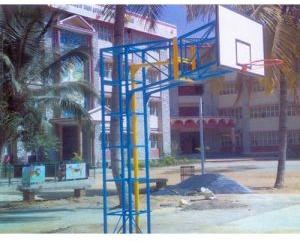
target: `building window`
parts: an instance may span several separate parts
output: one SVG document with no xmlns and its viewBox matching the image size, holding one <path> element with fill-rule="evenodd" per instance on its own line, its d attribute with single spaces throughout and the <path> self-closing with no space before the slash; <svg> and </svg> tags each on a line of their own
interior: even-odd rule
<svg viewBox="0 0 300 242">
<path fill-rule="evenodd" d="M 112 33 L 111 29 L 110 29 L 107 27 L 103 25 L 99 24 L 98 25 L 98 37 L 99 39 L 112 42 Z"/>
<path fill-rule="evenodd" d="M 124 44 L 127 44 L 132 43 L 132 33 L 130 29 L 126 29 L 128 30 L 124 32 Z"/>
<path fill-rule="evenodd" d="M 289 130 L 288 133 L 288 144 L 297 145 L 299 145 L 300 143 L 300 130 Z"/>
<path fill-rule="evenodd" d="M 235 133 L 235 135 L 236 141 L 235 139 L 236 144 L 234 144 L 238 147 L 242 147 L 243 145 L 243 134 L 241 130 L 237 130 Z"/>
<path fill-rule="evenodd" d="M 158 143 L 159 137 L 158 139 L 158 134 L 150 134 L 150 138 L 151 148 L 154 149 L 158 149 L 159 145 L 158 147 Z"/>
<path fill-rule="evenodd" d="M 110 62 L 105 62 L 104 65 L 104 74 L 105 78 L 110 79 L 112 79 L 112 63 Z"/>
<path fill-rule="evenodd" d="M 87 35 L 77 33 L 66 30 L 61 30 L 60 33 L 60 46 L 63 51 L 64 51 L 80 47 L 89 45 L 89 36 Z"/>
<path fill-rule="evenodd" d="M 191 86 L 182 86 L 178 87 L 178 95 L 181 96 L 198 96 L 202 94 L 203 93 L 203 89 L 202 85 L 195 85 Z"/>
<path fill-rule="evenodd" d="M 150 111 L 150 115 L 157 116 L 158 116 L 159 111 L 159 107 L 158 104 L 160 103 L 155 102 L 151 102 L 149 103 Z"/>
<path fill-rule="evenodd" d="M 278 117 L 279 115 L 279 105 L 275 104 L 274 105 L 262 106 L 255 106 L 250 108 L 250 118 L 254 119 L 257 118 L 263 118 L 274 117 Z"/>
<path fill-rule="evenodd" d="M 125 37 L 129 43 L 139 43 L 152 41 L 157 39 L 155 38 L 153 38 L 146 34 L 140 33 L 136 31 L 132 31 L 128 36 L 127 34 L 127 38 L 126 35 L 125 33 Z"/>
<path fill-rule="evenodd" d="M 111 108 L 111 97 L 106 97 L 105 100 L 105 104 L 107 108 Z"/>
<path fill-rule="evenodd" d="M 251 140 L 252 146 L 271 146 L 278 145 L 279 143 L 279 135 L 278 131 L 264 131 L 260 132 L 252 132 L 251 135 Z M 300 143 L 300 130 L 289 130 L 287 135 L 288 140 L 288 144 L 293 145 L 299 145 Z"/>
<path fill-rule="evenodd" d="M 108 147 L 110 146 L 110 135 L 111 134 L 107 133 L 105 135 L 105 146 Z M 100 136 L 99 135 L 99 140 L 102 141 L 102 132 Z"/>
<path fill-rule="evenodd" d="M 235 82 L 228 82 L 224 84 L 224 86 L 220 91 L 220 95 L 226 95 L 233 94 L 237 94 L 236 82 L 235 84 Z"/>
<path fill-rule="evenodd" d="M 237 107 L 235 108 L 225 108 L 219 109 L 219 116 L 225 117 L 229 117 L 237 119 L 241 119 L 242 117 L 242 109 L 241 107 Z"/>
<path fill-rule="evenodd" d="M 265 87 L 258 81 L 253 81 L 253 85 L 252 88 L 253 92 L 261 92 L 265 91 Z"/>
<path fill-rule="evenodd" d="M 147 73 L 147 78 L 149 81 L 149 83 L 154 83 L 158 81 L 159 81 L 159 74 L 158 70 L 149 69 Z"/>
<path fill-rule="evenodd" d="M 195 106 L 191 107 L 179 107 L 179 116 L 199 116 L 199 107 Z"/>
<path fill-rule="evenodd" d="M 225 135 L 225 134 L 221 136 L 221 143 L 222 147 L 232 147 L 233 143 L 232 145 L 232 141 L 230 135 Z"/>
<path fill-rule="evenodd" d="M 259 106 L 251 107 L 250 112 L 250 116 L 252 119 L 259 118 L 278 117 L 279 115 L 279 109 L 280 109 L 278 104 L 272 104 L 274 105 Z M 287 108 L 287 112 L 288 116 L 296 116 L 297 112 L 296 107 L 294 104 L 289 104 Z"/>
<path fill-rule="evenodd" d="M 296 106 L 293 104 L 289 104 L 287 110 L 287 112 L 288 116 L 296 116 Z"/>
<path fill-rule="evenodd" d="M 252 132 L 251 135 L 251 142 L 252 146 L 271 146 L 278 145 L 279 142 L 278 131 L 262 131 L 260 132 Z"/>
<path fill-rule="evenodd" d="M 66 60 L 62 62 L 66 68 L 63 69 L 60 76 L 60 82 L 68 82 L 85 80 L 90 81 L 90 64 L 89 59 L 83 59 L 75 62 L 74 61 Z M 71 50 L 72 49 L 85 46 L 85 47 L 89 47 L 89 36 L 87 35 L 77 33 L 66 30 L 60 30 L 60 49 L 62 52 Z M 83 93 L 74 91 L 72 94 L 62 91 L 60 95 L 65 95 L 71 100 L 79 104 L 83 107 L 87 109 L 90 107 L 90 99 L 88 95 L 84 95 Z M 73 112 L 65 112 L 65 116 L 69 117 L 73 116 Z"/>
</svg>

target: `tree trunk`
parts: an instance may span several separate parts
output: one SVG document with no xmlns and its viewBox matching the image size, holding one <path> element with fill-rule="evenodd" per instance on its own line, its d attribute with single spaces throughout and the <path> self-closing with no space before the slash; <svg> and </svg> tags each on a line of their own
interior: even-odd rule
<svg viewBox="0 0 300 242">
<path fill-rule="evenodd" d="M 1 126 L 0 128 L 0 163 L 2 162 L 2 158 L 3 152 L 5 145 L 5 140 L 4 136 L 5 138 L 5 133 L 1 131 Z"/>
<path fill-rule="evenodd" d="M 280 103 L 279 124 L 279 148 L 278 161 L 277 174 L 276 181 L 274 187 L 277 188 L 282 188 L 284 185 L 285 167 L 287 151 L 287 90 L 287 81 L 283 74 L 284 73 L 281 73 L 280 86 Z"/>
<path fill-rule="evenodd" d="M 115 46 L 123 44 L 124 40 L 125 19 L 126 7 L 125 5 L 116 5 L 115 14 L 114 30 L 114 34 L 113 45 Z M 110 145 L 115 146 L 120 145 L 120 121 L 118 116 L 111 116 L 110 127 Z M 119 178 L 120 176 L 120 148 L 110 148 L 111 156 L 111 164 L 112 172 L 114 179 Z M 119 112 L 119 97 L 120 93 L 119 92 L 118 86 L 113 86 L 112 90 L 111 99 L 111 113 Z M 118 76 L 118 64 L 121 60 L 118 55 L 113 55 L 112 80 L 117 80 L 121 81 L 121 77 Z M 118 194 L 120 206 L 122 204 L 121 187 L 121 182 L 115 182 Z"/>
<path fill-rule="evenodd" d="M 2 161 L 2 154 L 4 147 L 4 146 L 1 142 L 0 140 L 0 164 Z"/>
</svg>

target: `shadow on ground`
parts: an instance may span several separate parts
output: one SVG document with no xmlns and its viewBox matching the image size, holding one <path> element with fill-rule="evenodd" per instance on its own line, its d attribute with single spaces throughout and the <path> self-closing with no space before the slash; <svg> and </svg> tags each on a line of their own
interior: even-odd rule
<svg viewBox="0 0 300 242">
<path fill-rule="evenodd" d="M 68 199 L 67 198 L 75 197 L 74 196 L 74 192 L 72 191 L 50 191 L 46 191 L 44 192 L 39 192 L 37 195 L 41 198 L 47 200 Z M 85 195 L 87 197 L 102 196 L 103 192 L 103 190 L 101 189 L 87 189 Z M 117 191 L 115 190 L 109 190 L 108 192 L 109 196 L 113 196 L 117 195 Z"/>
<path fill-rule="evenodd" d="M 52 209 L 48 208 L 38 209 L 29 209 L 27 208 L 26 210 L 22 209 L 12 210 L 0 212 L 0 214 L 8 214 L 12 215 L 17 214 L 27 214 L 40 213 L 44 213 L 61 212 L 67 212 L 74 211 L 74 209 L 62 208 L 58 208 Z M 2 219 L 2 215 L 1 217 L 0 219 Z"/>
<path fill-rule="evenodd" d="M 0 223 L 20 223 L 31 222 L 44 221 L 48 221 L 52 220 L 53 221 L 57 219 L 57 217 L 53 216 L 40 217 L 30 216 L 3 216 L 1 215 L 0 219 Z"/>
</svg>

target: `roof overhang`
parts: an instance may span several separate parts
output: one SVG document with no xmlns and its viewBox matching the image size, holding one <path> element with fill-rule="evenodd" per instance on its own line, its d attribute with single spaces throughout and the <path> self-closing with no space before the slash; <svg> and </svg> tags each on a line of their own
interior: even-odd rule
<svg viewBox="0 0 300 242">
<path fill-rule="evenodd" d="M 73 15 L 71 16 L 66 18 L 59 21 L 58 22 L 56 26 L 59 28 L 64 29 L 75 32 L 77 32 L 85 34 L 92 34 L 96 32 L 95 28 L 82 17 L 78 15 Z"/>
<path fill-rule="evenodd" d="M 171 119 L 171 128 L 174 129 L 178 130 L 183 129 L 199 129 L 200 120 L 199 117 L 174 117 L 172 118 Z M 209 128 L 213 129 L 218 128 L 231 128 L 235 127 L 235 120 L 231 118 L 215 117 L 205 117 L 203 118 L 204 128 Z"/>
</svg>

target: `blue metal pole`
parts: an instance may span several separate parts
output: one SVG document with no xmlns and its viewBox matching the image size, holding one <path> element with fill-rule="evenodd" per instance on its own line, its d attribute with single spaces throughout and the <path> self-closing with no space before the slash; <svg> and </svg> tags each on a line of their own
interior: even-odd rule
<svg viewBox="0 0 300 242">
<path fill-rule="evenodd" d="M 199 119 L 200 125 L 199 129 L 200 133 L 200 140 L 201 158 L 201 173 L 202 175 L 204 174 L 204 170 L 205 154 L 204 139 L 204 135 L 203 118 L 203 109 L 202 94 L 200 95 L 199 104 Z"/>
<path fill-rule="evenodd" d="M 155 93 L 163 91 L 169 89 L 177 87 L 181 85 L 183 85 L 187 83 L 183 81 L 178 81 L 178 82 L 167 85 L 154 90 L 149 92 L 146 92 L 148 96 L 150 96 Z M 147 90 L 147 89 L 148 88 L 144 89 Z"/>
<path fill-rule="evenodd" d="M 173 77 L 173 70 L 172 65 L 171 56 L 173 56 L 172 49 L 172 45 L 171 43 L 173 42 L 169 41 L 168 46 L 168 51 L 167 49 L 169 57 L 168 69 L 168 73 L 169 79 L 172 79 Z"/>
<path fill-rule="evenodd" d="M 200 31 L 213 25 L 215 25 L 216 21 L 214 21 L 216 20 L 212 21 L 196 29 L 189 32 L 178 37 L 178 39 L 185 38 L 188 36 L 192 35 Z"/>
<path fill-rule="evenodd" d="M 102 183 L 103 189 L 103 227 L 104 233 L 108 233 L 107 224 L 107 197 L 106 176 L 106 138 L 105 117 L 105 105 L 104 76 L 104 62 L 103 51 L 100 51 L 100 66 L 101 86 L 101 117 L 102 115 L 101 124 L 102 129 L 101 138 L 102 158 L 102 171 L 103 185 Z"/>
<path fill-rule="evenodd" d="M 129 228 L 129 233 L 133 233 L 133 223 L 132 202 L 132 178 L 131 173 L 132 169 L 131 162 L 131 152 L 132 148 L 131 133 L 131 97 L 129 87 L 129 77 L 128 79 L 129 72 L 128 51 L 126 47 L 125 52 L 125 67 L 124 65 L 125 71 L 125 75 L 126 89 L 125 91 L 126 95 L 125 99 L 126 103 L 126 120 L 127 134 L 126 138 L 127 142 L 127 165 L 128 179 L 127 183 L 128 187 L 128 208 Z"/>
<path fill-rule="evenodd" d="M 145 64 L 146 63 L 152 66 L 152 67 L 160 72 L 166 76 L 168 76 L 165 72 L 161 71 L 160 68 L 157 67 L 156 64 L 154 64 L 149 61 L 145 60 Z M 134 54 L 137 55 L 137 56 L 142 58 L 142 56 L 136 53 Z"/>
<path fill-rule="evenodd" d="M 148 133 L 148 129 L 147 106 L 148 100 L 146 92 L 146 88 L 143 88 L 143 98 L 144 122 L 144 134 L 145 154 L 145 163 L 146 183 L 146 192 L 147 222 L 147 233 L 151 233 L 151 215 L 150 186 L 150 174 L 149 169 L 150 171 L 149 156 L 149 152 Z M 145 87 L 146 83 L 146 72 L 145 68 L 142 68 L 143 87 Z M 146 62 L 145 61 L 145 54 L 143 51 L 142 56 L 142 63 Z"/>
<path fill-rule="evenodd" d="M 180 56 L 179 71 L 181 76 L 182 74 L 183 73 L 185 69 L 183 63 L 183 53 L 184 49 L 183 44 L 183 39 L 179 39 Z"/>
<path fill-rule="evenodd" d="M 120 145 L 121 165 L 121 174 L 122 200 L 122 232 L 126 234 L 126 213 L 127 209 L 126 204 L 126 182 L 125 169 L 124 150 L 123 137 L 124 133 L 123 124 L 123 105 L 122 84 L 122 67 L 123 55 L 119 53 L 118 60 L 118 69 L 119 89 L 119 114 L 120 114 L 119 118 L 120 126 L 119 124 L 120 130 Z"/>
</svg>

